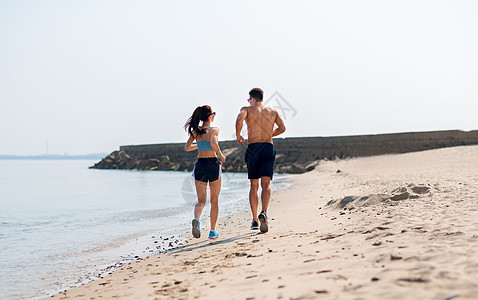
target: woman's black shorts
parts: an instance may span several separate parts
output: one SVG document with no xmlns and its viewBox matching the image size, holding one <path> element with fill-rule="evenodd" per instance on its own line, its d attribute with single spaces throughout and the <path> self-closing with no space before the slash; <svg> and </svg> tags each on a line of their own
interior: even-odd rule
<svg viewBox="0 0 478 300">
<path fill-rule="evenodd" d="M 193 173 L 195 179 L 204 182 L 211 182 L 215 181 L 221 177 L 221 166 L 217 158 L 199 158 L 194 168 Z"/>
</svg>

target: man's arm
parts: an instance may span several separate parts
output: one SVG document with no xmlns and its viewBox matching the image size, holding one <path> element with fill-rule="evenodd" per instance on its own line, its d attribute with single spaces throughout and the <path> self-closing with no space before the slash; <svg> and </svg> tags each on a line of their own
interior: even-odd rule
<svg viewBox="0 0 478 300">
<path fill-rule="evenodd" d="M 247 116 L 247 109 L 246 107 L 242 107 L 240 112 L 237 117 L 235 126 L 236 132 L 236 137 L 237 141 L 239 144 L 243 144 L 245 141 L 245 139 L 240 134 L 243 127 L 243 123 L 245 120 Z"/>
<path fill-rule="evenodd" d="M 276 117 L 275 124 L 277 124 L 278 128 L 275 129 L 272 134 L 272 137 L 278 136 L 279 135 L 286 131 L 286 128 L 284 122 L 278 113 L 276 111 Z"/>
</svg>

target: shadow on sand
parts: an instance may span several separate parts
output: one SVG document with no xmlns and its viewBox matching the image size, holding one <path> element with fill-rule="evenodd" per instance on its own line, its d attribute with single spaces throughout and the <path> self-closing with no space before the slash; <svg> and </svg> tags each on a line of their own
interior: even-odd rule
<svg viewBox="0 0 478 300">
<path fill-rule="evenodd" d="M 216 245 L 225 244 L 240 240 L 242 240 L 256 236 L 263 235 L 259 232 L 254 232 L 250 233 L 237 236 L 222 240 L 210 240 L 212 239 L 201 240 L 197 242 L 178 247 L 173 250 L 172 250 L 167 253 L 174 254 L 185 252 L 192 251 L 199 249 Z"/>
</svg>

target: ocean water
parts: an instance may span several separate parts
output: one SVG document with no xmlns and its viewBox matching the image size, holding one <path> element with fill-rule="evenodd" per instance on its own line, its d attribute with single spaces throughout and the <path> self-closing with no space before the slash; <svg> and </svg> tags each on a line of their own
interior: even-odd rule
<svg viewBox="0 0 478 300">
<path fill-rule="evenodd" d="M 189 231 L 195 202 L 194 181 L 190 172 L 105 170 L 87 169 L 97 161 L 77 160 L 0 160 L 0 299 L 24 299 L 45 297 L 110 272 L 114 266 L 137 258 L 159 253 L 182 243 L 181 233 Z M 247 174 L 224 173 L 220 200 L 220 217 L 248 209 L 248 183 Z M 273 192 L 289 186 L 290 175 L 275 175 L 272 186 Z M 203 211 L 202 220 L 208 220 L 208 206 Z"/>
</svg>

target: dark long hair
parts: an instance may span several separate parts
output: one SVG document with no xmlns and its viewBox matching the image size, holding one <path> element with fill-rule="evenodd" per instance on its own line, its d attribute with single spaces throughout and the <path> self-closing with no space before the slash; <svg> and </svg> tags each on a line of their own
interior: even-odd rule
<svg viewBox="0 0 478 300">
<path fill-rule="evenodd" d="M 208 117 L 212 114 L 212 110 L 210 106 L 206 105 L 202 106 L 200 106 L 195 109 L 191 117 L 189 118 L 184 126 L 185 130 L 192 136 L 193 132 L 197 134 L 198 135 L 204 134 L 206 132 L 206 128 L 200 129 L 199 130 L 199 126 L 200 120 L 204 122 L 208 120 Z"/>
</svg>

